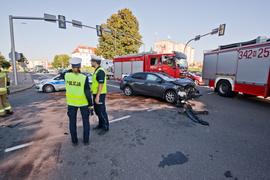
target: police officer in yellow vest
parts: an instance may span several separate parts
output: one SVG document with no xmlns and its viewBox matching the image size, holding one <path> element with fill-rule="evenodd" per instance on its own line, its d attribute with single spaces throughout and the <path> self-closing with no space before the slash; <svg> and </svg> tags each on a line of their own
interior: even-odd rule
<svg viewBox="0 0 270 180">
<path fill-rule="evenodd" d="M 69 125 L 71 137 L 73 145 L 74 146 L 78 146 L 77 129 L 76 123 L 77 119 L 77 111 L 79 107 L 82 116 L 83 124 L 83 139 L 84 145 L 88 145 L 89 143 L 90 128 L 89 117 L 90 110 L 93 109 L 93 105 L 88 78 L 86 75 L 80 74 L 80 70 L 82 58 L 72 58 L 68 61 L 72 64 L 72 69 L 71 69 L 65 73 L 61 74 L 61 77 L 65 79 L 66 89 L 66 98 L 68 106 L 68 116 L 70 121 Z"/>
<path fill-rule="evenodd" d="M 102 135 L 108 131 L 109 131 L 109 123 L 107 113 L 106 111 L 105 100 L 107 90 L 106 79 L 106 74 L 104 69 L 100 66 L 101 62 L 101 60 L 99 57 L 91 55 L 91 64 L 95 69 L 95 71 L 92 77 L 92 80 L 91 91 L 93 95 L 94 105 L 94 109 L 97 116 L 98 116 L 99 122 L 97 126 L 92 129 L 99 129 L 101 130 L 97 133 L 100 135 Z"/>
<path fill-rule="evenodd" d="M 10 84 L 10 80 L 8 75 L 5 73 L 1 71 L 1 65 L 0 67 L 0 117 L 6 117 L 6 115 L 11 114 L 13 114 L 12 108 L 11 107 L 8 101 L 7 102 L 8 96 L 8 89 Z"/>
</svg>

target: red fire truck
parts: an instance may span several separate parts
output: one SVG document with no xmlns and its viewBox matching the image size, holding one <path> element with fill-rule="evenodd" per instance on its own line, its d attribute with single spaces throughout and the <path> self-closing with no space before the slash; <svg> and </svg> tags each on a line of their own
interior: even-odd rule
<svg viewBox="0 0 270 180">
<path fill-rule="evenodd" d="M 221 46 L 217 49 L 208 51 L 205 51 L 204 55 L 203 70 L 202 74 L 203 76 L 203 81 L 208 85 L 215 88 L 219 95 L 227 97 L 235 95 L 239 92 L 246 94 L 259 96 L 266 97 L 270 96 L 270 39 L 264 36 L 259 36 L 258 38 L 250 41 L 237 43 Z"/>
<path fill-rule="evenodd" d="M 158 54 L 155 52 L 146 52 L 137 54 L 133 54 L 121 56 L 116 57 L 113 61 L 114 65 L 114 76 L 115 80 L 119 80 L 121 81 L 124 77 L 134 73 L 137 72 L 145 72 L 149 71 L 154 72 L 163 72 L 168 74 L 176 78 L 183 78 L 187 77 L 188 67 L 186 58 L 187 58 L 185 54 L 178 52 L 174 51 L 171 53 L 162 54 Z"/>
</svg>

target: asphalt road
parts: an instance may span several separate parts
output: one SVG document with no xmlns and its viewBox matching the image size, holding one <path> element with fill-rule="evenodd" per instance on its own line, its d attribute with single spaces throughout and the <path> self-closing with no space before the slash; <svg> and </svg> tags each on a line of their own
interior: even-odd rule
<svg viewBox="0 0 270 180">
<path fill-rule="evenodd" d="M 108 81 L 108 98 L 107 103 L 108 115 L 111 116 L 110 131 L 102 136 L 98 136 L 96 132 L 91 129 L 90 145 L 85 147 L 80 141 L 78 147 L 71 146 L 69 134 L 60 138 L 61 142 L 55 161 L 46 158 L 42 161 L 53 162 L 55 167 L 41 179 L 162 179 L 270 179 L 270 143 L 269 138 L 270 130 L 270 100 L 254 97 L 246 97 L 239 95 L 234 98 L 222 98 L 209 87 L 198 87 L 203 96 L 194 101 L 190 101 L 194 106 L 194 110 L 209 110 L 209 115 L 199 115 L 202 119 L 209 122 L 211 126 L 204 126 L 193 122 L 184 114 L 178 114 L 178 110 L 182 110 L 181 108 L 169 105 L 158 99 L 142 96 L 133 96 L 127 99 L 119 89 L 119 82 Z M 50 108 L 50 104 L 46 107 L 40 105 L 46 103 L 60 102 L 64 97 L 58 93 L 49 94 L 36 92 L 34 88 L 10 96 L 10 102 L 15 110 L 29 114 L 23 118 L 35 119 L 38 113 Z M 0 127 L 0 165 L 13 158 L 23 156 L 31 149 L 13 151 L 8 153 L 3 152 L 7 148 L 33 140 L 28 135 L 36 132 L 31 129 L 23 128 L 20 124 L 13 128 Z M 38 166 L 42 166 L 41 162 L 30 169 L 21 172 L 22 177 L 40 177 L 31 170 Z M 8 168 L 0 172 L 0 178 L 14 177 Z M 59 128 L 64 132 L 68 132 L 68 122 Z M 19 120 L 15 118 L 10 121 L 6 119 L 3 123 L 15 123 Z M 33 75 L 33 79 L 44 78 L 44 75 Z M 78 126 L 79 137 L 82 135 L 82 127 Z M 57 116 L 56 112 L 46 115 L 50 117 Z M 49 151 L 50 146 L 44 146 L 43 151 Z M 91 120 L 92 125 L 97 121 Z M 43 142 L 51 141 L 46 138 Z M 61 107 L 60 111 L 66 107 Z M 38 128 L 46 128 L 41 126 Z"/>
</svg>

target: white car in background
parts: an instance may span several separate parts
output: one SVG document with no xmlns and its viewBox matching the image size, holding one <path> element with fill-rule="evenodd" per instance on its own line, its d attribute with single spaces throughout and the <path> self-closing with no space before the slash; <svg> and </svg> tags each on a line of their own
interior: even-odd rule
<svg viewBox="0 0 270 180">
<path fill-rule="evenodd" d="M 65 83 L 64 79 L 62 79 L 60 75 L 54 76 L 56 77 L 40 80 L 36 85 L 36 90 L 39 91 L 43 92 L 50 93 L 54 91 L 66 90 Z M 91 72 L 85 71 L 80 72 L 85 75 L 88 76 L 89 84 L 92 84 L 92 77 L 93 73 Z"/>
<path fill-rule="evenodd" d="M 50 72 L 48 73 L 55 73 L 55 70 L 51 68 L 47 70 Z"/>
</svg>

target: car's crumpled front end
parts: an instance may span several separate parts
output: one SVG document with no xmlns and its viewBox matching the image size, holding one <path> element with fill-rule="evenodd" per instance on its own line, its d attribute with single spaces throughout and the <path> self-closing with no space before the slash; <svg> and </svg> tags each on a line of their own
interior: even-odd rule
<svg viewBox="0 0 270 180">
<path fill-rule="evenodd" d="M 192 99 L 197 98 L 201 95 L 198 89 L 194 88 L 196 87 L 195 83 L 191 80 L 187 78 L 176 81 L 171 82 L 177 86 L 177 104 L 185 104 L 187 100 L 188 100 Z"/>
</svg>

